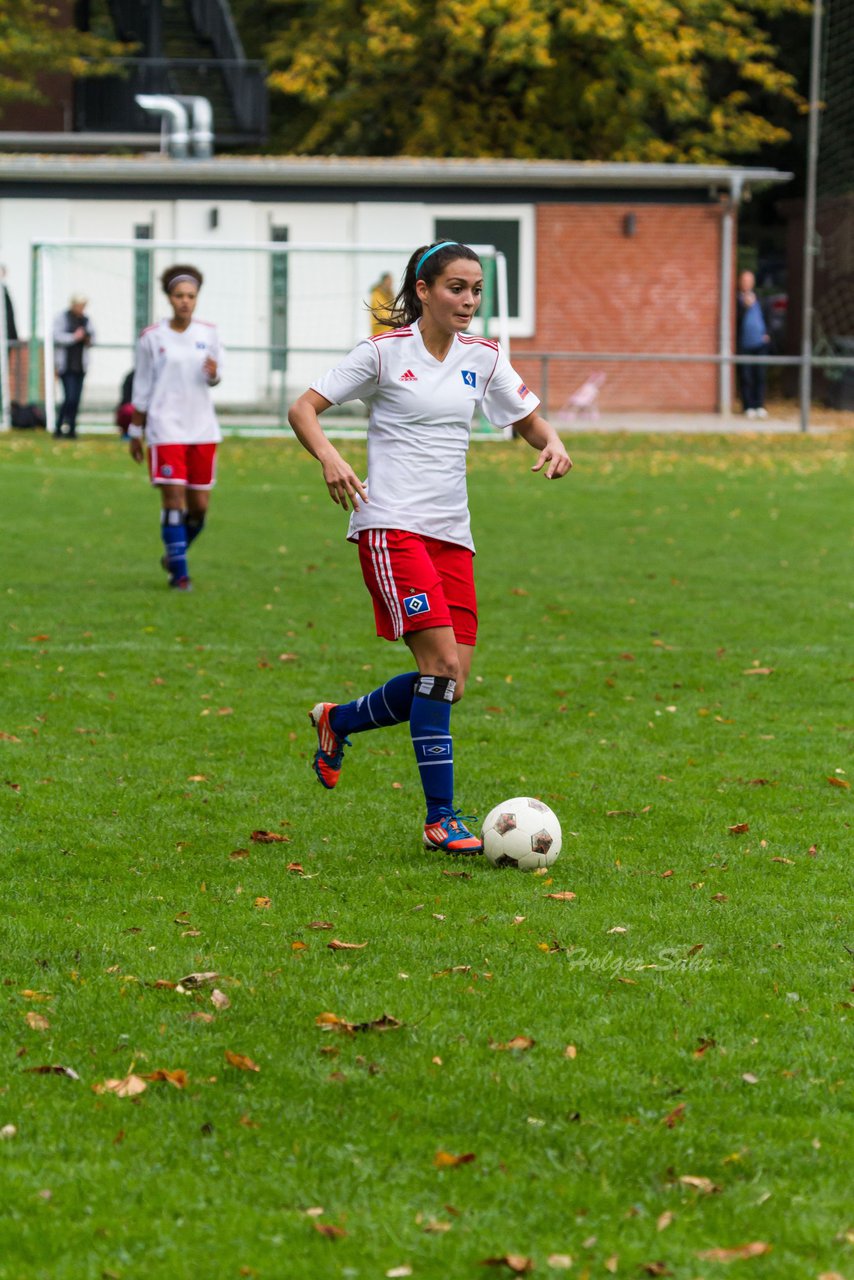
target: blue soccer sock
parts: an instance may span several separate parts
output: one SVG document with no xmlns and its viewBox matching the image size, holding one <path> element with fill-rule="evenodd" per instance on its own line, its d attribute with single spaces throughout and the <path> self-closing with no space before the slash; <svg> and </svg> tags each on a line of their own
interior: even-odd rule
<svg viewBox="0 0 854 1280">
<path fill-rule="evenodd" d="M 185 518 L 187 550 L 204 529 L 206 516 L 206 512 L 189 512 Z"/>
<path fill-rule="evenodd" d="M 409 719 L 417 675 L 413 671 L 394 677 L 372 692 L 353 701 L 339 705 L 330 713 L 330 723 L 334 733 L 341 737 L 347 737 L 351 734 L 402 723 Z"/>
<path fill-rule="evenodd" d="M 188 574 L 186 554 L 187 550 L 187 540 L 184 511 L 176 509 L 164 509 L 161 513 L 161 534 L 165 549 L 165 553 L 168 570 L 173 579 L 186 578 Z"/>
<path fill-rule="evenodd" d="M 410 731 L 427 807 L 426 823 L 436 822 L 445 812 L 453 809 L 454 782 L 453 761 L 453 742 L 450 732 L 450 714 L 456 683 L 454 679 L 421 674 L 416 680 L 410 715 Z"/>
</svg>

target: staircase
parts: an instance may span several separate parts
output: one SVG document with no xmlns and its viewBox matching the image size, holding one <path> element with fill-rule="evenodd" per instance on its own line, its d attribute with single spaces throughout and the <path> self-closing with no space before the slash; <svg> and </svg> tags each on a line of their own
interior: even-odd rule
<svg viewBox="0 0 854 1280">
<path fill-rule="evenodd" d="M 137 93 L 201 96 L 212 102 L 215 143 L 221 146 L 256 146 L 267 139 L 267 96 L 264 64 L 247 60 L 226 0 L 106 0 L 118 39 L 137 42 L 138 55 L 122 62 L 123 77 L 77 81 L 75 106 L 76 126 L 83 131 L 132 132 L 159 132 L 158 122 L 136 106 L 134 98 Z"/>
</svg>

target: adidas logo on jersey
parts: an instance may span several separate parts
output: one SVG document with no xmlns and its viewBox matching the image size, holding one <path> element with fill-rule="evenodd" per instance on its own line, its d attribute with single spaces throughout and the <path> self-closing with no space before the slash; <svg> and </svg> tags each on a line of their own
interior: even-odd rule
<svg viewBox="0 0 854 1280">
<path fill-rule="evenodd" d="M 399 380 L 403 382 L 413 382 L 418 380 L 415 374 L 408 368 L 401 376 Z"/>
</svg>

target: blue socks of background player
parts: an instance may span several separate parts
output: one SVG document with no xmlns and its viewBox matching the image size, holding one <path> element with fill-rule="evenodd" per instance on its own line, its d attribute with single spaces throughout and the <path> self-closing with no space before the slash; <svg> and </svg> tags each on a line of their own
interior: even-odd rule
<svg viewBox="0 0 854 1280">
<path fill-rule="evenodd" d="M 338 705 L 330 714 L 330 723 L 334 733 L 340 737 L 347 737 L 351 734 L 401 723 L 409 720 L 417 673 L 409 672 L 392 678 L 384 684 L 367 695 L 348 703 Z"/>
<path fill-rule="evenodd" d="M 416 679 L 410 714 L 410 732 L 427 805 L 426 823 L 434 822 L 453 808 L 454 782 L 453 759 L 453 743 L 450 731 L 450 717 L 456 682 L 453 678 L 424 675 L 419 675 Z"/>
<path fill-rule="evenodd" d="M 176 509 L 170 509 L 161 511 L 161 534 L 165 549 L 165 556 L 168 570 L 172 579 L 176 580 L 188 577 L 188 571 L 186 554 L 188 546 L 184 511 Z"/>
</svg>

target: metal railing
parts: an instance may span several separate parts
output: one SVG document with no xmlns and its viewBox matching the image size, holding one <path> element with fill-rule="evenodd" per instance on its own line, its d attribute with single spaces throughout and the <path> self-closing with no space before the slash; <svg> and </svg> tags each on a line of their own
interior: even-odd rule
<svg viewBox="0 0 854 1280">
<path fill-rule="evenodd" d="M 262 62 L 233 59 L 208 60 L 153 58 L 115 59 L 116 75 L 75 81 L 75 128 L 80 131 L 156 133 L 160 125 L 135 104 L 135 95 L 159 93 L 171 94 L 194 93 L 211 98 L 214 108 L 216 137 L 229 142 L 262 143 L 267 137 L 268 110 L 265 66 Z M 227 102 L 226 110 L 230 119 L 223 119 L 222 100 Z"/>
</svg>

